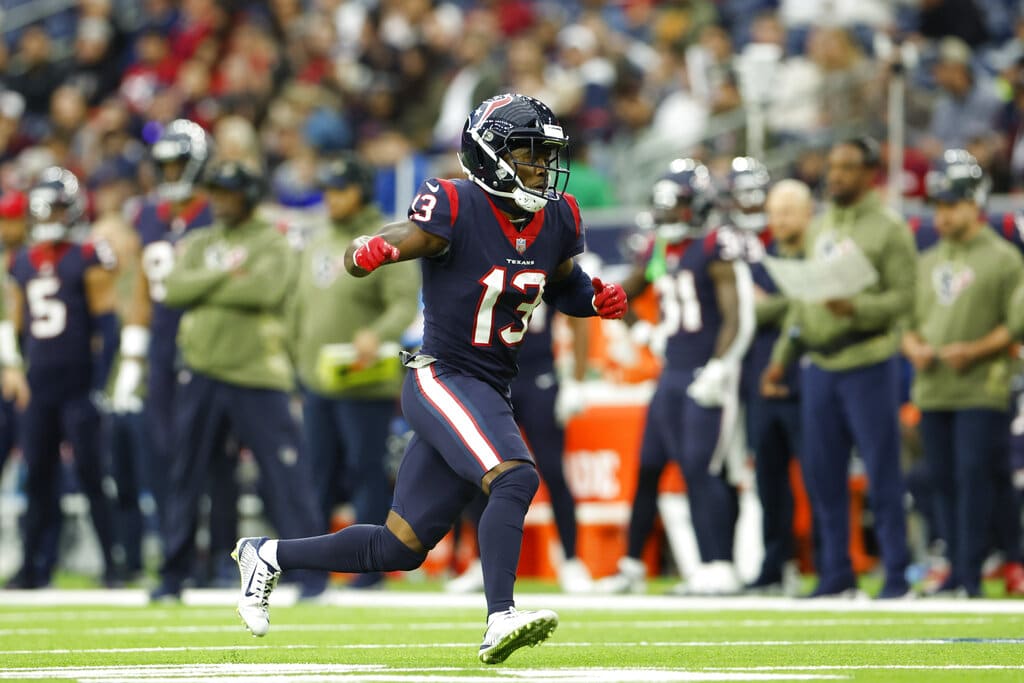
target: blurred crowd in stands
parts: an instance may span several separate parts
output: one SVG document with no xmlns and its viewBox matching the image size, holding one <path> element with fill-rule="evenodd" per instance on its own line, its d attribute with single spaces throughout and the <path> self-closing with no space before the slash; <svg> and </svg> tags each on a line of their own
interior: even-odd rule
<svg viewBox="0 0 1024 683">
<path fill-rule="evenodd" d="M 981 161 L 998 192 L 1014 191 L 1024 182 L 1024 146 L 1020 137 L 1024 86 L 1024 16 L 1017 0 L 659 0 L 449 0 L 266 0 L 255 2 L 232 0 L 81 0 L 6 0 L 0 51 L 0 189 L 25 185 L 33 171 L 53 163 L 73 169 L 94 191 L 115 186 L 128 195 L 149 189 L 153 181 L 143 165 L 145 147 L 171 119 L 187 116 L 211 130 L 237 117 L 252 124 L 272 179 L 272 199 L 293 206 L 316 201 L 314 158 L 351 148 L 382 169 L 425 154 L 451 164 L 466 111 L 488 94 L 505 89 L 534 95 L 551 105 L 574 139 L 574 180 L 583 205 L 644 202 L 651 178 L 635 180 L 637 168 L 658 167 L 680 154 L 726 160 L 745 153 L 747 115 L 741 67 L 743 52 L 753 43 L 777 45 L 780 53 L 765 106 L 769 166 L 789 165 L 795 175 L 820 190 L 825 149 L 852 131 L 885 137 L 886 85 L 897 59 L 907 68 L 905 194 L 919 197 L 928 162 L 948 147 L 965 147 Z"/>
</svg>

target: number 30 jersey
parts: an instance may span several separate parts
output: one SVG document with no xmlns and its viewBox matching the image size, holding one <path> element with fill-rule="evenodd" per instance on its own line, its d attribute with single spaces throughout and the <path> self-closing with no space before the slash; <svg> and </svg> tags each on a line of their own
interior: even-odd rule
<svg viewBox="0 0 1024 683">
<path fill-rule="evenodd" d="M 24 357 L 30 369 L 61 367 L 83 369 L 87 380 L 91 371 L 93 326 L 85 291 L 85 274 L 88 269 L 98 265 L 108 269 L 116 268 L 116 260 L 108 244 L 101 242 L 80 244 L 61 242 L 35 245 L 18 251 L 10 266 L 10 274 L 23 292 Z M 69 374 L 77 374 L 77 370 L 69 370 Z"/>
<path fill-rule="evenodd" d="M 561 201 L 552 201 L 519 230 L 501 212 L 486 192 L 468 180 L 429 179 L 421 185 L 409 208 L 408 218 L 425 231 L 448 240 L 448 247 L 442 255 L 422 260 L 424 313 L 424 339 L 422 351 L 461 371 L 487 381 L 504 393 L 517 372 L 516 357 L 531 315 L 540 302 L 547 281 L 560 263 L 583 252 L 584 228 L 576 199 L 567 193 Z"/>
<path fill-rule="evenodd" d="M 177 216 L 173 216 L 170 204 L 162 201 L 146 202 L 135 221 L 142 248 L 141 266 L 149 286 L 149 293 L 153 306 L 150 326 L 151 338 L 148 354 L 150 366 L 169 369 L 174 367 L 176 355 L 176 337 L 182 310 L 169 308 L 163 304 L 166 295 L 165 280 L 173 269 L 176 255 L 175 246 L 179 239 L 193 229 L 209 226 L 213 221 L 212 213 L 208 202 L 202 198 L 194 198 Z"/>
</svg>

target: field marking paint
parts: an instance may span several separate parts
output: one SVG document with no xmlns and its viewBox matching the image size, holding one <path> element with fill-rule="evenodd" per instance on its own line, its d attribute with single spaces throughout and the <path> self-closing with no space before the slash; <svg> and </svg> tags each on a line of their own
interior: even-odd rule
<svg viewBox="0 0 1024 683">
<path fill-rule="evenodd" d="M 1024 644 L 1024 638 L 974 639 L 950 638 L 926 638 L 922 639 L 841 639 L 797 640 L 663 641 L 638 641 L 616 642 L 591 641 L 573 642 L 547 642 L 545 648 L 573 648 L 614 647 L 619 648 L 664 647 L 688 648 L 731 647 L 790 647 L 852 645 L 858 646 L 927 645 L 953 645 L 994 644 L 1017 645 Z M 377 650 L 384 649 L 477 648 L 478 642 L 424 643 L 374 643 L 255 645 L 129 647 L 115 648 L 75 648 L 0 650 L 1 656 L 52 654 L 111 654 L 189 652 L 210 652 L 232 650 L 301 650 L 312 649 L 335 650 Z"/>
<path fill-rule="evenodd" d="M 765 628 L 794 627 L 907 626 L 983 625 L 992 623 L 993 619 L 980 617 L 959 618 L 928 618 L 911 621 L 904 619 L 816 619 L 794 620 L 752 619 L 735 621 L 721 620 L 677 620 L 599 621 L 601 626 L 608 629 L 631 628 L 655 629 L 708 628 Z M 392 631 L 397 628 L 412 631 L 474 631 L 484 628 L 480 620 L 456 622 L 424 622 L 416 623 L 378 622 L 370 624 L 336 623 L 304 624 L 278 624 L 274 626 L 275 633 L 310 632 Z M 238 625 L 208 625 L 204 626 L 139 626 L 105 627 L 83 629 L 82 633 L 89 635 L 142 635 L 175 634 L 228 633 L 240 631 Z M 62 628 L 0 628 L 0 638 L 35 635 L 50 635 L 62 633 Z M 570 621 L 561 623 L 561 630 L 591 628 L 595 622 L 586 623 Z"/>
<path fill-rule="evenodd" d="M 614 668 L 502 669 L 480 670 L 475 673 L 469 668 L 391 668 L 380 665 L 268 664 L 212 664 L 208 665 L 160 665 L 104 667 L 76 667 L 44 669 L 0 670 L 0 679 L 18 678 L 28 680 L 48 678 L 72 679 L 88 683 L 135 683 L 141 679 L 150 683 L 207 683 L 212 679 L 223 682 L 242 683 L 255 679 L 283 683 L 327 681 L 378 683 L 429 682 L 457 680 L 461 683 L 492 683 L 496 681 L 528 681 L 535 683 L 659 683 L 698 681 L 730 681 L 835 680 L 848 678 L 832 674 L 765 672 L 702 671 L 660 668 Z M 453 678 L 450 674 L 470 672 L 469 676 L 458 676 Z"/>
<path fill-rule="evenodd" d="M 965 600 L 934 598 L 916 600 L 820 599 L 811 600 L 779 597 L 741 596 L 722 598 L 683 597 L 664 595 L 599 595 L 517 594 L 517 603 L 525 607 L 540 606 L 553 609 L 575 610 L 680 612 L 774 611 L 810 613 L 831 612 L 853 613 L 857 612 L 977 614 L 1024 614 L 1024 600 Z M 436 592 L 376 591 L 345 591 L 332 589 L 320 598 L 322 604 L 340 607 L 382 609 L 481 609 L 485 602 L 482 594 L 459 595 Z M 4 591 L 4 607 L 119 605 L 135 607 L 148 605 L 148 597 L 144 591 L 136 589 L 66 591 L 54 589 L 26 591 Z M 237 589 L 186 589 L 182 595 L 185 606 L 235 607 L 238 596 Z M 271 606 L 288 606 L 296 603 L 298 592 L 294 586 L 281 586 L 271 596 Z"/>
</svg>

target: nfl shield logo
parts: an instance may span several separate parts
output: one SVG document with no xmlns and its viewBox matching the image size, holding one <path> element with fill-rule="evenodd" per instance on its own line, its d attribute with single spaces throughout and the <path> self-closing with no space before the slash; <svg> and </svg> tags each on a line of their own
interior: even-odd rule
<svg viewBox="0 0 1024 683">
<path fill-rule="evenodd" d="M 515 243 L 515 247 L 517 252 L 522 255 L 525 251 L 527 247 L 527 242 L 525 238 L 516 238 Z"/>
</svg>

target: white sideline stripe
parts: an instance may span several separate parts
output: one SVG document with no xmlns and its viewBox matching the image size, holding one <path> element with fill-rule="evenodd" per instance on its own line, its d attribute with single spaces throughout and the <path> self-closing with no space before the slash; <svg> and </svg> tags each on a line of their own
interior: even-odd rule
<svg viewBox="0 0 1024 683">
<path fill-rule="evenodd" d="M 410 681 L 459 681 L 465 683 L 489 683 L 493 681 L 530 681 L 534 683 L 659 683 L 689 681 L 764 681 L 787 680 L 833 680 L 848 677 L 825 674 L 799 673 L 784 674 L 761 672 L 700 671 L 651 667 L 621 668 L 499 669 L 475 671 L 475 675 L 466 676 L 450 675 L 474 671 L 467 668 L 393 668 L 376 665 L 286 664 L 221 664 L 217 665 L 168 665 L 75 667 L 46 669 L 21 669 L 9 672 L 0 671 L 0 679 L 9 678 L 29 679 L 52 678 L 111 683 L 119 682 L 134 683 L 140 679 L 156 683 L 206 683 L 212 678 L 223 681 L 247 682 L 252 680 L 290 682 L 299 677 L 303 680 L 328 681 L 397 682 Z"/>
<path fill-rule="evenodd" d="M 937 626 L 990 624 L 994 620 L 987 618 L 929 618 L 910 621 L 905 619 L 814 619 L 780 620 L 763 619 L 731 620 L 646 620 L 582 622 L 570 621 L 561 623 L 560 630 L 590 628 L 595 625 L 608 629 L 642 628 L 646 629 L 721 628 L 834 627 L 867 626 Z M 399 628 L 409 631 L 449 631 L 466 630 L 475 631 L 482 628 L 482 620 L 456 622 L 378 622 L 370 624 L 339 623 L 299 624 L 278 624 L 273 627 L 275 633 L 312 632 L 390 631 Z M 239 631 L 235 625 L 186 626 L 137 626 L 85 628 L 82 633 L 93 635 L 174 634 L 224 633 Z M 14 628 L 0 630 L 0 637 L 61 634 L 63 629 L 47 628 Z M 111 618 L 119 616 L 112 613 Z"/>
<path fill-rule="evenodd" d="M 893 645 L 950 646 L 984 644 L 1001 644 L 1018 646 L 1024 643 L 1024 639 L 1016 638 L 964 640 L 935 638 L 921 639 L 848 639 L 689 641 L 685 640 L 605 642 L 601 641 L 545 642 L 544 648 L 589 648 L 600 647 L 631 648 L 712 648 L 735 647 L 800 647 L 845 645 L 889 647 Z M 479 642 L 424 643 L 371 643 L 256 645 L 131 647 L 117 648 L 66 648 L 42 649 L 0 650 L 1 656 L 53 654 L 108 654 L 229 651 L 234 650 L 360 650 L 453 648 L 476 648 Z"/>
<path fill-rule="evenodd" d="M 501 460 L 492 448 L 487 438 L 479 430 L 470 414 L 464 409 L 450 392 L 435 378 L 431 366 L 416 369 L 416 376 L 424 392 L 448 421 L 487 471 L 499 465 Z"/>
<path fill-rule="evenodd" d="M 932 598 L 915 600 L 825 599 L 805 599 L 759 596 L 713 597 L 682 597 L 667 595 L 570 595 L 554 593 L 523 593 L 516 596 L 517 605 L 525 609 L 540 607 L 553 609 L 619 612 L 623 611 L 686 612 L 751 611 L 799 613 L 853 613 L 952 614 L 1007 614 L 1024 615 L 1024 600 L 965 600 Z M 486 603 L 482 594 L 459 595 L 436 592 L 329 590 L 319 603 L 338 607 L 384 609 L 482 609 Z M 112 605 L 138 606 L 147 604 L 148 594 L 139 589 L 65 591 L 53 589 L 23 591 L 7 590 L 0 593 L 0 608 L 11 606 L 64 606 L 93 605 L 105 607 Z M 234 607 L 238 597 L 238 589 L 186 589 L 182 596 L 184 605 Z M 296 586 L 280 586 L 271 597 L 271 606 L 287 606 L 295 603 L 298 593 Z M 51 614 L 43 614 L 47 620 L 55 617 Z"/>
</svg>

